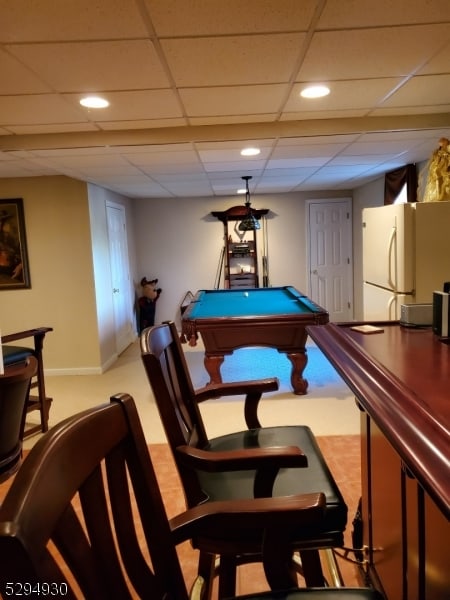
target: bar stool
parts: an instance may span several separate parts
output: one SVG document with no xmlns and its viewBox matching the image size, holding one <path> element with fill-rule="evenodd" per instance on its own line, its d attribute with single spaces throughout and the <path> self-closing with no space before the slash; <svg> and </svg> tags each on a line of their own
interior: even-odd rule
<svg viewBox="0 0 450 600">
<path fill-rule="evenodd" d="M 37 361 L 37 371 L 31 382 L 31 388 L 37 388 L 37 394 L 33 395 L 30 394 L 27 406 L 27 413 L 38 410 L 40 414 L 40 423 L 36 425 L 29 427 L 24 431 L 24 439 L 39 432 L 45 433 L 48 429 L 48 423 L 50 407 L 53 398 L 46 396 L 43 361 L 43 344 L 46 333 L 54 330 L 49 327 L 40 327 L 2 336 L 2 344 L 4 364 L 6 366 L 24 362 L 30 356 L 34 356 Z M 34 338 L 34 343 L 33 347 L 13 345 L 7 343 L 32 337 Z"/>
</svg>

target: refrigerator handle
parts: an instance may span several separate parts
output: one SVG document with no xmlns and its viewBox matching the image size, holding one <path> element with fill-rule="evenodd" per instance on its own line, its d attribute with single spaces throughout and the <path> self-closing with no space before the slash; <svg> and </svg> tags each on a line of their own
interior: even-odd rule
<svg viewBox="0 0 450 600">
<path fill-rule="evenodd" d="M 394 226 L 391 231 L 388 243 L 388 279 L 389 285 L 392 290 L 396 292 L 397 290 L 397 274 L 396 270 L 397 264 L 396 256 L 392 257 L 392 253 L 396 251 L 396 244 L 395 244 L 397 233 L 397 228 L 398 227 Z M 394 270 L 392 267 L 394 264 Z"/>
<path fill-rule="evenodd" d="M 387 307 L 388 313 L 388 319 L 391 320 L 395 320 L 397 311 L 397 297 L 398 296 L 394 295 L 389 299 Z"/>
</svg>

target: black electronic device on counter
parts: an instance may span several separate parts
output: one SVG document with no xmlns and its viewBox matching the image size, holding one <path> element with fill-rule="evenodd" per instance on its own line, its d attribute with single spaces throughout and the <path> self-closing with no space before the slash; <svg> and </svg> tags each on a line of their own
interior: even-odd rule
<svg viewBox="0 0 450 600">
<path fill-rule="evenodd" d="M 450 309 L 450 292 L 441 291 L 433 291 L 433 322 L 432 327 L 435 334 L 441 337 L 447 338 L 449 337 Z"/>
</svg>

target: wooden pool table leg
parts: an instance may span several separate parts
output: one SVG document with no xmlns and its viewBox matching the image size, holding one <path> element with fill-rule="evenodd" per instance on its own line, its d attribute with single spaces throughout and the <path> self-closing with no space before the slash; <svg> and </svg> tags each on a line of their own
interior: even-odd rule
<svg viewBox="0 0 450 600">
<path fill-rule="evenodd" d="M 221 366 L 224 361 L 224 355 L 210 355 L 208 356 L 205 354 L 204 362 L 205 368 L 210 377 L 210 383 L 222 383 L 222 377 L 220 371 Z"/>
<path fill-rule="evenodd" d="M 307 393 L 308 383 L 306 379 L 304 379 L 302 375 L 307 363 L 307 356 L 306 351 L 292 352 L 286 353 L 286 354 L 292 365 L 291 378 L 291 383 L 293 390 L 294 394 L 303 395 Z"/>
<path fill-rule="evenodd" d="M 294 393 L 298 395 L 303 395 L 307 393 L 308 383 L 302 376 L 307 363 L 307 356 L 306 351 L 302 351 L 285 353 L 292 365 L 291 376 L 291 383 Z M 220 370 L 221 366 L 224 361 L 224 354 L 206 355 L 205 353 L 204 362 L 205 368 L 210 377 L 210 384 L 215 383 L 222 383 L 222 378 Z"/>
</svg>

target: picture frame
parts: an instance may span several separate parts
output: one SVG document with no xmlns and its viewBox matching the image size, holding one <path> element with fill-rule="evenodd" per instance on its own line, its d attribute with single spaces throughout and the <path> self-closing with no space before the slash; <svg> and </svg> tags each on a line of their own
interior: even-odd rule
<svg viewBox="0 0 450 600">
<path fill-rule="evenodd" d="M 31 288 L 28 258 L 24 212 L 23 201 L 22 197 L 13 199 L 0 199 L 0 291 L 5 290 L 27 288 Z"/>
</svg>

